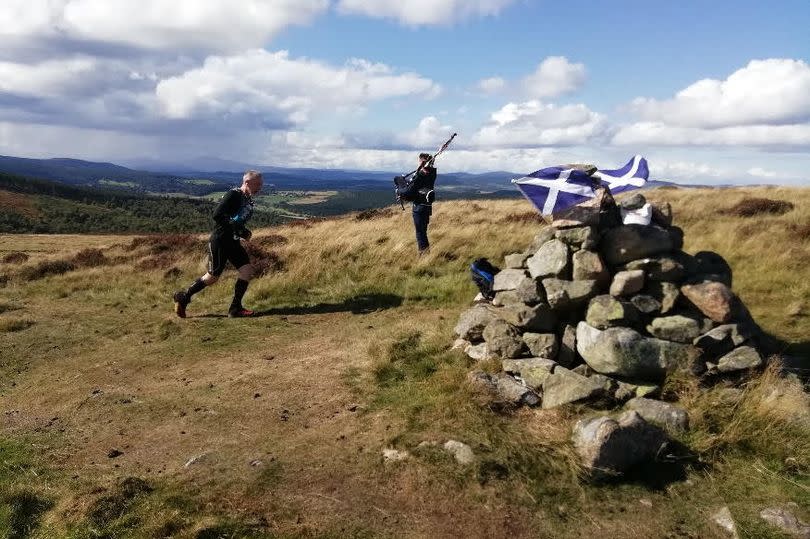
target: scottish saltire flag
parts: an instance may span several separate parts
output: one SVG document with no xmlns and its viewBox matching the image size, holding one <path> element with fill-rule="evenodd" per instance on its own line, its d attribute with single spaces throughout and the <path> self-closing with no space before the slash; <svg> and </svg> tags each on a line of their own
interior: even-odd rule
<svg viewBox="0 0 810 539">
<path fill-rule="evenodd" d="M 541 169 L 522 178 L 512 180 L 518 187 L 526 198 L 544 215 L 551 215 L 586 201 L 594 197 L 596 189 L 601 186 L 607 186 L 613 194 L 641 187 L 646 183 L 649 173 L 646 159 L 640 156 L 635 156 L 624 167 L 614 170 L 598 170 L 591 175 L 581 170 L 561 167 L 552 167 Z"/>
</svg>

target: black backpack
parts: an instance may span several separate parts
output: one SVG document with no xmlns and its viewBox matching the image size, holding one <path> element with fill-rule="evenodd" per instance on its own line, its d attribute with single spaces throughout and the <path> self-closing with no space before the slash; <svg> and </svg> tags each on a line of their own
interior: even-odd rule
<svg viewBox="0 0 810 539">
<path fill-rule="evenodd" d="M 493 299 L 495 294 L 493 293 L 494 276 L 501 270 L 494 266 L 485 258 L 478 258 L 471 263 L 470 267 L 472 280 L 477 286 L 482 295 L 489 300 Z"/>
</svg>

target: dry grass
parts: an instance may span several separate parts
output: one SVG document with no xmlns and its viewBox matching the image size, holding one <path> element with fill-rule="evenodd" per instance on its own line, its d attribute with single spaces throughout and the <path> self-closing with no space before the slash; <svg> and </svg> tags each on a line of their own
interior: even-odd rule
<svg viewBox="0 0 810 539">
<path fill-rule="evenodd" d="M 761 215 L 782 215 L 794 209 L 794 205 L 788 201 L 763 198 L 746 198 L 729 208 L 720 210 L 720 214 L 730 215 L 740 217 L 751 217 Z"/>
</svg>

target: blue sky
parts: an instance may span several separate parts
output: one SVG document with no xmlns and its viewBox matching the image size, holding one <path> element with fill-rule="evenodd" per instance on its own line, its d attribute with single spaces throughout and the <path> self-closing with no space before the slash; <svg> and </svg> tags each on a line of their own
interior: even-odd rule
<svg viewBox="0 0 810 539">
<path fill-rule="evenodd" d="M 144 159 L 190 164 L 201 155 L 267 165 L 399 170 L 412 164 L 414 152 L 433 149 L 451 132 L 459 131 L 458 144 L 442 160 L 444 170 L 507 170 L 521 172 L 572 160 L 616 167 L 638 152 L 649 158 L 652 176 L 687 183 L 761 183 L 810 184 L 810 37 L 810 1 L 557 2 L 522 0 L 225 0 L 5 0 L 0 7 L 0 154 L 44 157 L 63 156 L 133 162 Z"/>
</svg>

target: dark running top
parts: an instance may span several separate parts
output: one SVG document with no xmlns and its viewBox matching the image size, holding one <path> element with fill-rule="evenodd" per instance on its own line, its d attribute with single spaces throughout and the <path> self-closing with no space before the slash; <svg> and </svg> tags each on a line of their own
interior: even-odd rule
<svg viewBox="0 0 810 539">
<path fill-rule="evenodd" d="M 254 210 L 254 204 L 252 198 L 244 193 L 238 188 L 234 188 L 226 193 L 214 211 L 213 218 L 216 224 L 212 235 L 232 237 L 239 237 L 241 231 L 245 230 L 245 225 L 252 215 Z"/>
<path fill-rule="evenodd" d="M 425 203 L 424 196 L 418 196 L 421 191 L 422 194 L 434 189 L 434 185 L 437 177 L 437 171 L 435 167 L 426 167 L 415 174 L 413 181 L 410 182 L 406 188 L 397 190 L 404 200 L 414 200 L 414 209 L 418 206 L 430 206 L 430 203 Z"/>
</svg>

